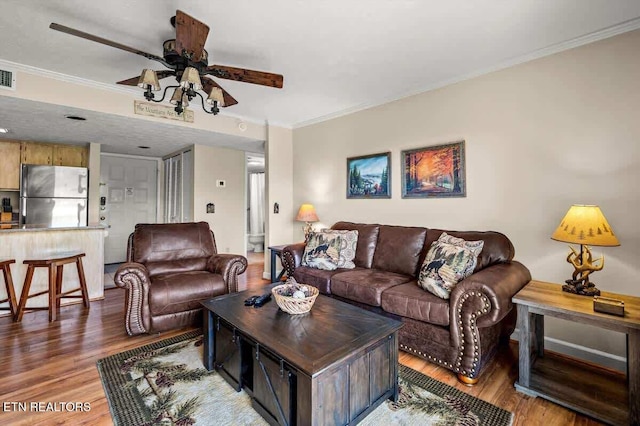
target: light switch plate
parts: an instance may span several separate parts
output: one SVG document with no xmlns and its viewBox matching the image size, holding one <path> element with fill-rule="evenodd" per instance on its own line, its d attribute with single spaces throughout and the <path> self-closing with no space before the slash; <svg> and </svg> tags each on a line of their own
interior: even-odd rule
<svg viewBox="0 0 640 426">
<path fill-rule="evenodd" d="M 226 187 L 226 181 L 224 180 L 216 180 L 216 187 L 218 187 L 222 188 Z"/>
</svg>

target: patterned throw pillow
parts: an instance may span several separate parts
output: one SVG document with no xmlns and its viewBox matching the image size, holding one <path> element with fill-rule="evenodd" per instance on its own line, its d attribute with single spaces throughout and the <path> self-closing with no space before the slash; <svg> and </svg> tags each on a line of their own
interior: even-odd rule
<svg viewBox="0 0 640 426">
<path fill-rule="evenodd" d="M 323 229 L 321 232 L 340 235 L 341 239 L 341 245 L 339 253 L 339 258 L 337 266 L 338 268 L 351 269 L 355 268 L 354 259 L 356 254 L 356 250 L 358 239 L 358 230 L 341 230 Z"/>
<path fill-rule="evenodd" d="M 301 264 L 313 268 L 327 270 L 334 270 L 338 267 L 340 248 L 342 244 L 341 235 L 337 234 L 329 234 L 321 232 L 311 232 L 308 236 Z"/>
<path fill-rule="evenodd" d="M 472 274 L 476 266 L 478 257 L 484 245 L 484 241 L 467 241 L 461 238 L 454 237 L 443 232 L 437 241 L 432 244 L 421 267 L 418 279 L 418 285 L 422 288 L 443 299 L 449 299 L 452 290 L 458 282 Z"/>
</svg>

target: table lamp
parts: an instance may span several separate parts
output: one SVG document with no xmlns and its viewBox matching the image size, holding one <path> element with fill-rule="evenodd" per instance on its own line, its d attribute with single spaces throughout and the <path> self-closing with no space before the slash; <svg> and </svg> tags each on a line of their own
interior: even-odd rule
<svg viewBox="0 0 640 426">
<path fill-rule="evenodd" d="M 316 213 L 314 206 L 311 204 L 302 204 L 298 212 L 296 217 L 296 221 L 307 222 L 303 227 L 305 237 L 305 241 L 312 230 L 312 226 L 311 222 L 315 222 L 320 221 Z"/>
<path fill-rule="evenodd" d="M 604 263 L 604 256 L 594 259 L 588 245 L 597 246 L 619 246 L 620 244 L 599 207 L 595 205 L 572 205 L 553 234 L 551 238 L 558 241 L 581 245 L 579 254 L 572 246 L 566 260 L 575 267 L 571 279 L 566 280 L 562 291 L 583 295 L 596 296 L 601 293 L 589 279 L 589 274 L 603 269 Z"/>
</svg>

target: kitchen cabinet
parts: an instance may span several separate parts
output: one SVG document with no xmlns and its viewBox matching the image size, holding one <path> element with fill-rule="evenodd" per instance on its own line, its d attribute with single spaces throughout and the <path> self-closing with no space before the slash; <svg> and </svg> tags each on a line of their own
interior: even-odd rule
<svg viewBox="0 0 640 426">
<path fill-rule="evenodd" d="M 84 146 L 72 145 L 53 145 L 53 165 L 62 166 L 87 167 L 87 150 Z"/>
<path fill-rule="evenodd" d="M 21 147 L 19 143 L 8 141 L 0 141 L 0 170 L 2 171 L 0 174 L 0 189 L 8 189 L 17 190 L 19 189 L 20 175 L 20 167 Z"/>
<path fill-rule="evenodd" d="M 46 144 L 31 142 L 22 142 L 22 163 L 25 164 L 48 165 L 52 165 L 53 157 L 53 144 Z"/>
</svg>

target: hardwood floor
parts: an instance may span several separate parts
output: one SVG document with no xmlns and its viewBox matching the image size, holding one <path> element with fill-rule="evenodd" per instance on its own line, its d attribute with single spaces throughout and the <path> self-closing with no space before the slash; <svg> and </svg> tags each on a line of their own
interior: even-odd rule
<svg viewBox="0 0 640 426">
<path fill-rule="evenodd" d="M 124 291 L 116 288 L 105 290 L 105 300 L 92 302 L 88 311 L 77 305 L 63 307 L 58 321 L 49 324 L 46 310 L 26 313 L 21 323 L 13 323 L 9 317 L 0 317 L 0 425 L 112 425 L 107 402 L 96 366 L 98 360 L 107 356 L 186 332 L 179 330 L 155 335 L 127 336 L 123 325 Z M 599 423 L 542 399 L 529 397 L 515 391 L 513 384 L 517 378 L 517 344 L 513 341 L 491 364 L 476 387 L 467 387 L 459 383 L 453 373 L 407 353 L 400 352 L 401 363 L 482 399 L 515 413 L 514 425 L 598 425 Z M 263 257 L 262 253 L 249 256 L 250 264 L 247 272 L 241 276 L 240 289 L 257 288 L 269 282 L 262 279 Z M 67 411 L 67 403 L 77 403 L 84 409 Z M 34 406 L 30 403 L 41 403 Z"/>
</svg>

